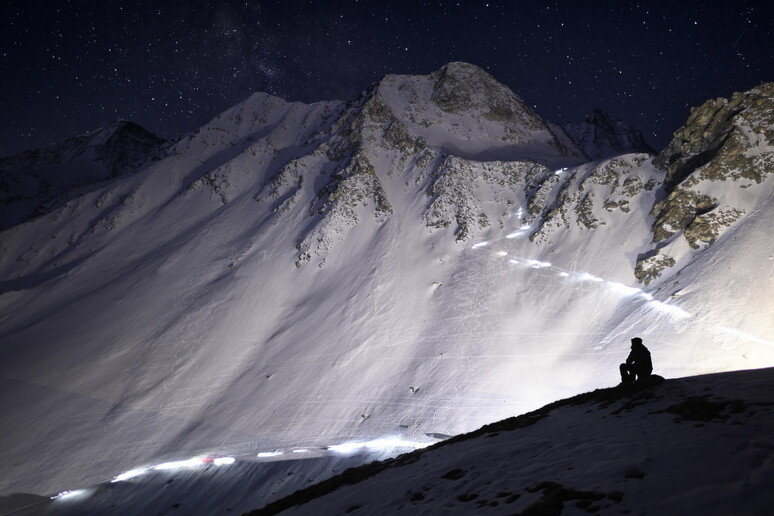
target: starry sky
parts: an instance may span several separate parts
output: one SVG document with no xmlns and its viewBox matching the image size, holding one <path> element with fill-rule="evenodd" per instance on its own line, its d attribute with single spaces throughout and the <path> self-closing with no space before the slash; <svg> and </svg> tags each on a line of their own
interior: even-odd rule
<svg viewBox="0 0 774 516">
<path fill-rule="evenodd" d="M 558 123 L 582 120 L 598 107 L 642 130 L 648 143 L 661 149 L 688 116 L 690 107 L 774 80 L 774 4 L 761 0 L 707 1 L 509 1 L 343 0 L 339 1 L 133 0 L 5 0 L 0 6 L 0 157 L 54 143 L 67 137 L 92 131 L 117 119 L 129 119 L 162 136 L 173 139 L 196 128 L 257 90 L 295 101 L 350 99 L 386 74 L 427 74 L 454 60 L 479 65 L 517 93 L 544 118 Z"/>
</svg>

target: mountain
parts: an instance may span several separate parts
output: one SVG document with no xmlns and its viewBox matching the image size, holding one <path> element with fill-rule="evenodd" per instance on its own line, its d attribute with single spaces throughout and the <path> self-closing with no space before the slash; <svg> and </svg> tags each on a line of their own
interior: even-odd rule
<svg viewBox="0 0 774 516">
<path fill-rule="evenodd" d="M 437 445 L 390 460 L 358 467 L 247 514 L 253 515 L 388 514 L 399 512 L 428 515 L 470 514 L 479 511 L 486 514 L 678 514 L 695 513 L 707 515 L 748 514 L 771 515 L 774 493 L 770 488 L 774 475 L 770 451 L 774 443 L 769 429 L 774 422 L 774 403 L 768 387 L 774 378 L 774 370 L 770 369 L 718 374 L 672 380 L 652 388 L 607 388 L 558 401 L 531 413 L 497 422 Z"/>
<path fill-rule="evenodd" d="M 319 449 L 333 444 L 391 437 L 422 444 L 436 441 L 431 436 L 459 434 L 571 395 L 616 383 L 631 337 L 640 335 L 653 354 L 655 371 L 666 378 L 774 365 L 771 332 L 771 249 L 767 243 L 772 212 L 772 84 L 748 91 L 722 125 L 726 144 L 672 145 L 657 157 L 637 152 L 589 162 L 569 139 L 483 70 L 463 63 L 452 63 L 424 76 L 389 75 L 353 100 L 302 104 L 258 92 L 176 142 L 164 144 L 158 160 L 144 152 L 131 172 L 66 191 L 46 212 L 0 231 L 0 368 L 1 460 L 10 466 L 0 478 L 0 493 L 51 494 L 73 486 L 96 484 L 137 466 L 202 455 L 253 458 L 260 450 Z M 711 159 L 690 170 L 695 153 Z"/>
<path fill-rule="evenodd" d="M 774 421 L 774 403 L 768 387 L 774 378 L 774 368 L 674 379 L 642 387 L 638 385 L 610 387 L 556 401 L 538 410 L 489 424 L 474 431 L 398 457 L 366 464 L 365 446 L 325 457 L 277 458 L 269 462 L 212 460 L 184 461 L 126 473 L 110 481 L 53 499 L 20 496 L 0 501 L 0 507 L 18 515 L 126 515 L 180 512 L 193 516 L 228 513 L 239 514 L 272 501 L 249 514 L 385 514 L 403 511 L 412 514 L 469 514 L 478 510 L 492 514 L 639 513 L 676 514 L 770 514 L 774 470 L 769 452 L 773 444 L 770 429 Z M 320 483 L 310 483 L 322 473 L 329 478 Z"/>
<path fill-rule="evenodd" d="M 0 229 L 7 229 L 28 219 L 52 211 L 57 200 L 69 194 L 74 198 L 93 185 L 134 171 L 151 161 L 163 157 L 165 140 L 131 122 L 117 121 L 89 134 L 73 137 L 49 148 L 30 150 L 18 155 L 0 159 Z"/>
<path fill-rule="evenodd" d="M 613 117 L 600 109 L 596 109 L 582 122 L 566 122 L 562 127 L 582 151 L 591 159 L 607 158 L 626 153 L 641 153 L 656 154 L 655 150 L 646 143 L 640 131 Z"/>
</svg>

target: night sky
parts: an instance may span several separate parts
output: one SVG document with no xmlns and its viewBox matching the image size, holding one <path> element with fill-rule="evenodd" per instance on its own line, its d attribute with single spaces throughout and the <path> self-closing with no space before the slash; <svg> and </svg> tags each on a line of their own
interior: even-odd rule
<svg viewBox="0 0 774 516">
<path fill-rule="evenodd" d="M 771 1 L 683 2 L 676 0 L 644 2 L 436 1 L 229 1 L 5 0 L 0 5 L 0 155 L 8 155 L 93 130 L 116 119 L 128 119 L 171 139 L 197 127 L 255 91 L 264 91 L 292 100 L 350 99 L 387 73 L 428 74 L 450 61 L 467 61 L 482 67 L 517 93 L 543 117 L 554 122 L 580 121 L 597 106 L 642 130 L 649 144 L 661 149 L 687 117 L 691 106 L 774 80 L 774 5 Z"/>
</svg>

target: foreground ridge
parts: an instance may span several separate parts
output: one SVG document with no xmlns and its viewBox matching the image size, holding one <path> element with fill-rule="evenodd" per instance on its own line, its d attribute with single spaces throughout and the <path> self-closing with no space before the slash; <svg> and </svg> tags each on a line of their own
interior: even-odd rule
<svg viewBox="0 0 774 516">
<path fill-rule="evenodd" d="M 337 514 L 356 511 L 360 514 L 384 514 L 405 508 L 419 514 L 463 514 L 484 506 L 490 513 L 561 514 L 564 502 L 592 512 L 611 507 L 619 514 L 643 509 L 661 514 L 680 514 L 684 506 L 698 507 L 703 514 L 751 513 L 769 506 L 774 496 L 765 486 L 774 478 L 774 465 L 771 460 L 757 461 L 765 449 L 774 443 L 765 428 L 774 421 L 774 398 L 756 390 L 774 378 L 774 368 L 676 379 L 644 386 L 635 384 L 599 389 L 552 403 L 537 410 L 485 426 L 477 430 L 389 460 L 357 467 L 247 514 L 254 516 L 289 514 Z M 742 457 L 725 466 L 727 443 L 738 442 Z M 582 462 L 593 453 L 582 448 L 595 440 L 594 462 Z M 513 457 L 533 454 L 529 465 L 513 461 Z M 702 499 L 712 489 L 722 490 L 722 494 Z M 709 455 L 692 465 L 696 453 Z M 701 470 L 715 460 L 716 470 Z M 673 479 L 658 476 L 681 478 L 675 486 L 669 486 Z M 728 467 L 733 472 L 718 474 L 718 470 Z M 679 474 L 669 471 L 679 463 Z M 746 471 L 748 459 L 755 461 Z M 572 456 L 577 453 L 583 457 L 580 461 Z"/>
</svg>

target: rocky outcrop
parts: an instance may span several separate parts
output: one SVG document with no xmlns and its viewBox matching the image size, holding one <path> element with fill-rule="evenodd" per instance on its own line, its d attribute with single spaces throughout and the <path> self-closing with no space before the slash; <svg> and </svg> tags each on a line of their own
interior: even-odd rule
<svg viewBox="0 0 774 516">
<path fill-rule="evenodd" d="M 654 165 L 666 170 L 666 186 L 668 195 L 654 206 L 652 213 L 656 218 L 653 228 L 654 242 L 660 242 L 681 232 L 692 247 L 697 248 L 704 244 L 710 244 L 746 210 L 738 195 L 739 190 L 752 187 L 763 182 L 768 175 L 774 173 L 774 83 L 766 83 L 744 93 L 736 93 L 729 99 L 711 100 L 693 110 L 685 125 L 676 132 L 674 140 L 653 161 Z M 720 189 L 718 183 L 727 184 Z"/>
<path fill-rule="evenodd" d="M 532 162 L 472 162 L 457 157 L 451 156 L 446 158 L 434 172 L 426 194 L 430 198 L 430 202 L 424 214 L 425 224 L 431 228 L 453 228 L 455 239 L 460 242 L 470 241 L 471 236 L 493 224 L 503 225 L 508 207 L 514 207 L 523 196 L 526 188 L 536 181 L 542 181 L 551 174 L 545 166 Z M 493 204 L 499 205 L 499 210 L 486 210 L 485 199 L 490 199 Z"/>
<path fill-rule="evenodd" d="M 658 179 L 651 176 L 653 172 L 644 166 L 649 156 L 642 154 L 630 154 L 601 162 L 589 170 L 577 169 L 573 172 L 561 170 L 546 177 L 529 200 L 528 211 L 534 218 L 535 231 L 529 236 L 532 241 L 541 242 L 549 238 L 551 234 L 561 229 L 574 225 L 585 230 L 592 230 L 612 222 L 616 212 L 628 214 L 640 196 L 645 192 L 651 192 L 659 183 Z"/>
<path fill-rule="evenodd" d="M 702 106 L 692 109 L 691 114 L 685 125 L 675 132 L 673 141 L 654 160 L 654 165 L 667 171 L 666 185 L 672 187 L 680 183 L 695 171 L 703 167 L 702 175 L 710 179 L 719 180 L 740 177 L 745 177 L 759 182 L 763 179 L 758 169 L 764 164 L 744 155 L 747 149 L 774 141 L 774 130 L 771 125 L 774 114 L 774 83 L 767 83 L 745 93 L 736 93 L 729 99 L 719 98 L 705 102 Z"/>
<path fill-rule="evenodd" d="M 636 277 L 647 284 L 659 277 L 663 270 L 681 263 L 685 250 L 671 257 L 661 253 L 662 248 L 682 237 L 691 253 L 699 252 L 713 244 L 754 206 L 756 195 L 750 191 L 763 183 L 774 171 L 774 83 L 767 83 L 743 93 L 736 93 L 729 99 L 710 100 L 692 111 L 686 123 L 677 131 L 671 143 L 653 160 L 653 164 L 666 172 L 664 187 L 666 195 L 651 209 L 654 252 L 637 260 L 635 272 Z"/>
<path fill-rule="evenodd" d="M 676 264 L 676 260 L 672 257 L 664 254 L 657 254 L 649 256 L 640 257 L 637 262 L 635 267 L 634 274 L 637 279 L 644 284 L 649 285 L 653 281 L 659 278 L 665 270 L 671 268 Z"/>
</svg>

